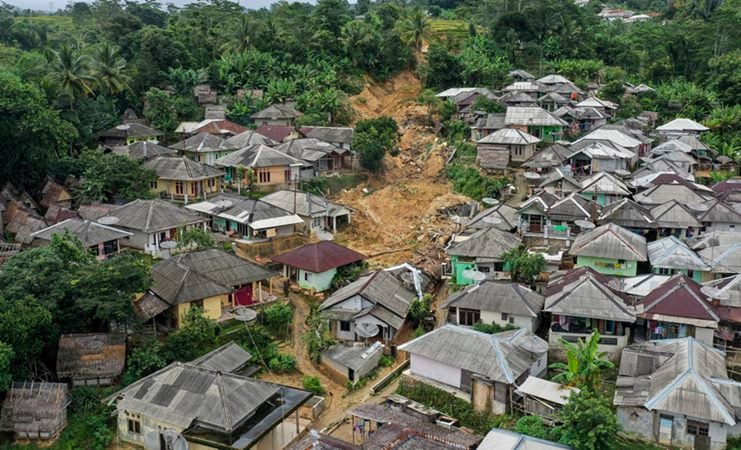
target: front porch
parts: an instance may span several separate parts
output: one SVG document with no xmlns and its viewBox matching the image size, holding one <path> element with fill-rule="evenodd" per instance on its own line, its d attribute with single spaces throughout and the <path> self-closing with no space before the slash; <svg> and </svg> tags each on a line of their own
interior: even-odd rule
<svg viewBox="0 0 741 450">
<path fill-rule="evenodd" d="M 560 316 L 554 315 L 553 320 L 549 328 L 549 347 L 553 350 L 563 350 L 561 339 L 575 344 L 579 339 L 586 341 L 591 335 L 594 329 L 600 332 L 599 347 L 599 351 L 619 356 L 620 351 L 629 344 L 631 335 L 630 329 L 626 323 L 609 320 L 567 316 Z"/>
</svg>

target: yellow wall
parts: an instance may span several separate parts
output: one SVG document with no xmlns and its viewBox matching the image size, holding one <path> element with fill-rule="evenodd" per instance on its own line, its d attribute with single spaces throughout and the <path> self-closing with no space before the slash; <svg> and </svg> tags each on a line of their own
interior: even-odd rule
<svg viewBox="0 0 741 450">
<path fill-rule="evenodd" d="M 210 319 L 216 320 L 220 318 L 222 314 L 222 304 L 228 304 L 229 300 L 228 295 L 219 295 L 221 296 L 210 297 L 203 300 L 204 315 Z M 178 328 L 179 328 L 188 310 L 191 308 L 192 302 L 179 304 L 176 307 Z"/>
<path fill-rule="evenodd" d="M 274 167 L 255 169 L 254 172 L 254 179 L 256 185 L 265 185 L 286 184 L 290 182 L 290 180 L 286 180 L 285 173 L 287 167 L 283 166 L 274 166 Z M 260 183 L 259 172 L 265 170 L 269 170 L 270 174 L 270 183 Z"/>
<path fill-rule="evenodd" d="M 150 188 L 150 193 L 157 195 L 162 192 L 166 192 L 167 194 L 178 195 L 185 195 L 192 196 L 191 184 L 194 183 L 196 184 L 201 183 L 203 190 L 198 192 L 215 193 L 220 193 L 221 183 L 220 177 L 213 177 L 216 181 L 213 187 L 209 188 L 207 180 L 191 182 L 187 181 L 183 182 L 183 187 L 184 189 L 182 194 L 177 194 L 176 189 L 176 181 L 172 180 L 168 180 L 157 178 L 157 188 Z"/>
</svg>

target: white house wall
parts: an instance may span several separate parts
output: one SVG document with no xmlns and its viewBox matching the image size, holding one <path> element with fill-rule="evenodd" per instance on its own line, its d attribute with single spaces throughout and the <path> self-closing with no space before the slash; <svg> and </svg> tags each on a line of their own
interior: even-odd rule
<svg viewBox="0 0 741 450">
<path fill-rule="evenodd" d="M 537 319 L 530 317 L 515 315 L 508 315 L 507 320 L 502 320 L 502 316 L 500 312 L 486 311 L 480 311 L 482 323 L 491 324 L 496 324 L 504 327 L 510 323 L 508 318 L 513 318 L 514 322 L 512 325 L 529 330 L 529 331 L 533 332 L 537 330 Z"/>
<path fill-rule="evenodd" d="M 436 381 L 460 389 L 461 383 L 461 374 L 462 370 L 422 356 L 411 354 L 410 369 L 413 374 Z"/>
</svg>

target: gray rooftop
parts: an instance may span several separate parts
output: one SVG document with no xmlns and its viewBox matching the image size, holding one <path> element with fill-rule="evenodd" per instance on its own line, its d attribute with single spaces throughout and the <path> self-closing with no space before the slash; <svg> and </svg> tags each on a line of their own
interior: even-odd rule
<svg viewBox="0 0 741 450">
<path fill-rule="evenodd" d="M 224 172 L 208 165 L 197 162 L 186 157 L 158 157 L 144 163 L 145 167 L 152 169 L 156 172 L 158 178 L 168 180 L 175 180 L 196 181 L 223 176 Z"/>
<path fill-rule="evenodd" d="M 556 314 L 618 321 L 634 323 L 636 319 L 636 314 L 634 309 L 626 305 L 625 300 L 621 293 L 609 286 L 607 277 L 602 276 L 590 269 L 577 269 L 568 273 L 563 277 L 551 282 L 548 287 L 544 311 Z"/>
<path fill-rule="evenodd" d="M 113 147 L 112 151 L 117 154 L 137 160 L 145 160 L 161 156 L 174 156 L 178 154 L 176 150 L 161 146 L 153 142 L 147 141 L 138 141 L 128 145 L 118 146 Z"/>
<path fill-rule="evenodd" d="M 234 373 L 245 367 L 253 356 L 234 341 L 228 343 L 190 362 L 192 365 L 223 373 Z"/>
<path fill-rule="evenodd" d="M 51 241 L 54 235 L 61 235 L 66 231 L 81 241 L 84 247 L 96 246 L 105 242 L 121 239 L 131 235 L 131 233 L 118 229 L 86 220 L 74 219 L 65 220 L 42 230 L 32 233 L 31 237 L 47 241 Z"/>
<path fill-rule="evenodd" d="M 482 333 L 466 327 L 447 324 L 400 346 L 398 349 L 454 367 L 463 369 L 497 382 L 512 384 L 523 374 L 528 373 L 534 361 L 547 351 L 548 347 L 547 343 L 527 330 L 521 329 L 493 334 Z"/>
<path fill-rule="evenodd" d="M 263 145 L 271 147 L 278 145 L 279 143 L 261 134 L 254 130 L 248 130 L 228 138 L 225 142 L 225 146 L 228 148 L 234 148 L 238 149 L 254 145 Z"/>
<path fill-rule="evenodd" d="M 118 219 L 114 226 L 133 230 L 137 230 L 149 233 L 183 227 L 204 222 L 207 220 L 196 214 L 163 200 L 136 200 L 113 210 L 96 220 L 100 221 L 103 217 L 114 217 Z"/>
<path fill-rule="evenodd" d="M 352 142 L 353 133 L 353 129 L 349 127 L 303 127 L 299 130 L 308 138 L 315 138 L 327 142 L 349 144 Z"/>
<path fill-rule="evenodd" d="M 505 128 L 494 132 L 477 141 L 478 144 L 488 144 L 511 145 L 527 145 L 539 143 L 540 139 L 521 130 L 512 128 Z"/>
<path fill-rule="evenodd" d="M 443 308 L 453 307 L 471 309 L 529 317 L 537 317 L 544 307 L 544 297 L 528 288 L 519 284 L 506 281 L 485 281 L 468 287 L 460 291 L 452 293 L 443 304 Z"/>
<path fill-rule="evenodd" d="M 738 418 L 737 411 L 741 410 L 741 384 L 732 380 L 728 377 L 723 353 L 709 345 L 690 337 L 685 338 L 662 340 L 633 345 L 623 350 L 614 400 L 615 406 L 635 406 L 731 425 L 736 425 Z"/>
<path fill-rule="evenodd" d="M 293 212 L 295 207 L 295 214 L 305 217 L 312 217 L 331 216 L 339 213 L 348 214 L 349 210 L 342 205 L 331 203 L 324 198 L 316 195 L 300 191 L 280 190 L 265 196 L 261 198 L 262 201 L 288 211 Z"/>
<path fill-rule="evenodd" d="M 567 126 L 566 122 L 543 109 L 539 107 L 508 107 L 506 111 L 505 120 L 505 125 L 534 126 Z"/>
<path fill-rule="evenodd" d="M 647 261 L 647 253 L 646 238 L 612 223 L 609 223 L 580 234 L 576 237 L 569 251 L 571 255 L 637 261 Z"/>
<path fill-rule="evenodd" d="M 698 228 L 702 226 L 693 213 L 685 206 L 675 200 L 651 208 L 651 213 L 656 222 L 658 227 L 663 228 L 673 228 L 677 229 Z"/>
<path fill-rule="evenodd" d="M 608 205 L 603 208 L 601 214 L 598 219 L 598 223 L 602 224 L 607 223 L 613 223 L 622 227 L 640 229 L 649 229 L 656 228 L 656 223 L 653 219 L 650 209 L 631 200 L 626 198 Z"/>
<path fill-rule="evenodd" d="M 307 166 L 305 162 L 270 147 L 263 145 L 252 145 L 228 154 L 216 160 L 214 165 L 225 167 L 235 167 L 242 166 L 256 168 L 262 168 L 280 166 L 288 167 L 292 165 Z"/>
<path fill-rule="evenodd" d="M 683 242 L 673 236 L 669 236 L 650 243 L 647 245 L 649 261 L 652 267 L 676 269 L 684 269 L 706 271 L 710 270 L 708 265 L 692 250 Z"/>
<path fill-rule="evenodd" d="M 448 255 L 481 259 L 501 259 L 504 253 L 519 246 L 521 242 L 520 238 L 514 234 L 502 231 L 493 227 L 478 230 L 464 241 L 456 243 L 450 246 L 447 251 Z"/>
<path fill-rule="evenodd" d="M 639 193 L 634 196 L 635 201 L 642 204 L 655 205 L 659 205 L 664 204 L 670 201 L 675 200 L 685 205 L 692 204 L 697 204 L 706 202 L 707 198 L 694 191 L 684 183 L 670 182 L 672 183 L 659 184 Z"/>
<path fill-rule="evenodd" d="M 303 113 L 288 105 L 276 103 L 271 105 L 266 108 L 251 115 L 250 118 L 254 120 L 263 119 L 294 119 L 303 116 Z"/>
<path fill-rule="evenodd" d="M 235 149 L 239 147 L 231 147 L 227 146 L 223 137 L 205 132 L 201 132 L 190 137 L 184 140 L 171 145 L 170 148 L 182 151 L 196 153 L 203 153 L 223 151 L 231 148 Z"/>
</svg>

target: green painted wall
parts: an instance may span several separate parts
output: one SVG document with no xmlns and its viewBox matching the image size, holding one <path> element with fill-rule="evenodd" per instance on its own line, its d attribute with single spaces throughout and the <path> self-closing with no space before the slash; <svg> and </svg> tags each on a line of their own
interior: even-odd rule
<svg viewBox="0 0 741 450">
<path fill-rule="evenodd" d="M 451 256 L 451 263 L 453 274 L 453 279 L 455 280 L 455 284 L 460 285 L 469 285 L 474 283 L 474 280 L 470 280 L 462 276 L 463 271 L 471 269 L 475 269 L 475 263 L 471 261 L 460 261 L 457 256 Z"/>
<path fill-rule="evenodd" d="M 320 273 L 309 272 L 299 268 L 298 283 L 301 288 L 309 290 L 322 291 L 329 289 L 333 278 L 338 269 L 334 268 L 327 271 Z"/>
<path fill-rule="evenodd" d="M 700 283 L 704 282 L 704 276 L 702 271 L 693 271 L 692 279 L 697 282 Z M 681 273 L 688 276 L 688 269 L 679 269 L 677 270 L 673 270 L 671 274 Z M 652 272 L 656 274 L 661 274 L 661 268 L 652 268 Z"/>
<path fill-rule="evenodd" d="M 629 277 L 630 276 L 636 276 L 637 272 L 637 262 L 629 260 L 623 262 L 619 268 L 613 267 L 618 264 L 618 259 L 589 257 L 585 256 L 578 256 L 575 267 L 590 267 L 596 271 L 603 274 Z"/>
</svg>

